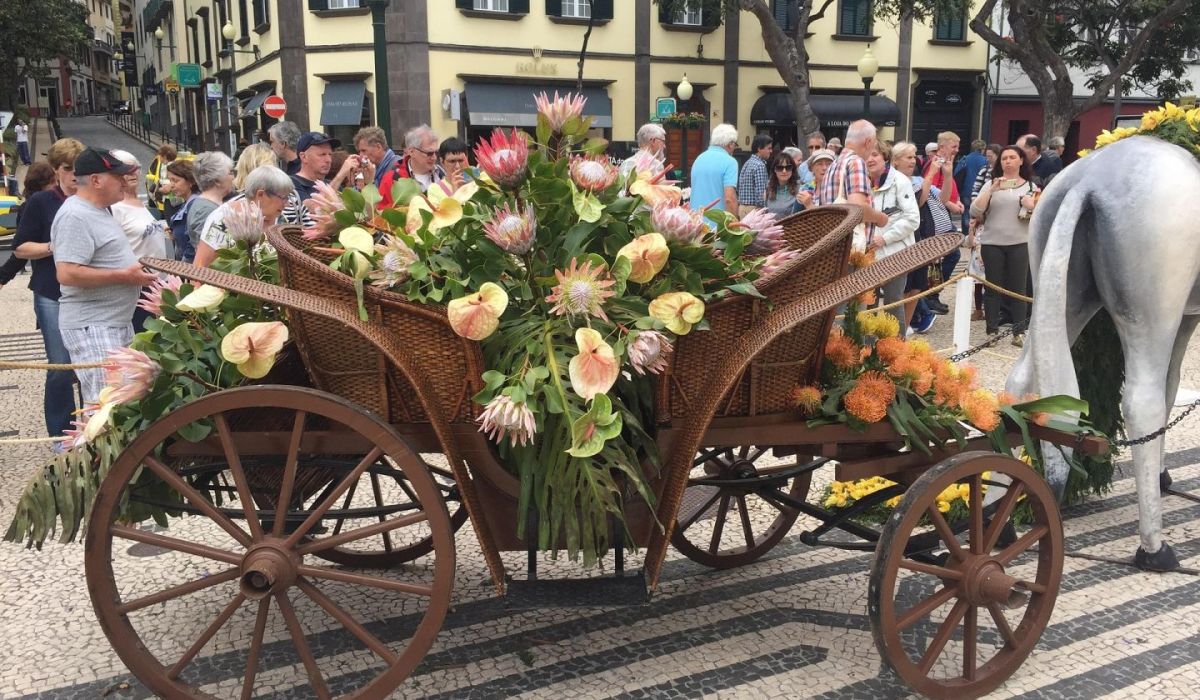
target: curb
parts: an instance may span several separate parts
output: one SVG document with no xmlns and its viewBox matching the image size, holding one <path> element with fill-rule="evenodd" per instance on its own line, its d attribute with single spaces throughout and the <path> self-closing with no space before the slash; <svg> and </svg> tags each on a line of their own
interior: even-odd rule
<svg viewBox="0 0 1200 700">
<path fill-rule="evenodd" d="M 118 123 L 106 118 L 106 122 L 128 136 L 142 143 L 154 151 L 161 147 L 162 142 L 157 144 L 127 129 Z"/>
</svg>

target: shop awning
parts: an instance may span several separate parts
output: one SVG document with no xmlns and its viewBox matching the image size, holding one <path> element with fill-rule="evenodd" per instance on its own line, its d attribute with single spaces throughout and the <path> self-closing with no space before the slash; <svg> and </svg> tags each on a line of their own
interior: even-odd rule
<svg viewBox="0 0 1200 700">
<path fill-rule="evenodd" d="M 826 95 L 814 94 L 809 97 L 811 106 L 820 121 L 822 127 L 845 128 L 852 122 L 863 117 L 863 97 L 859 95 Z M 790 94 L 786 92 L 773 92 L 762 95 L 751 108 L 751 123 L 757 126 L 795 126 L 796 121 Z M 896 126 L 900 116 L 898 105 L 891 99 L 882 95 L 871 95 L 869 119 L 878 126 Z"/>
<path fill-rule="evenodd" d="M 254 95 L 247 100 L 241 111 L 242 117 L 252 116 L 257 112 L 267 97 L 271 96 L 274 92 L 273 88 L 266 88 L 260 90 Z"/>
<path fill-rule="evenodd" d="M 322 100 L 322 108 L 320 124 L 326 126 L 356 126 L 361 123 L 365 91 L 365 83 L 359 79 L 352 81 L 331 81 L 327 83 Z"/>
<path fill-rule="evenodd" d="M 546 91 L 551 97 L 555 93 L 574 92 L 573 87 L 500 84 L 496 83 L 468 82 L 465 90 L 470 126 L 533 127 L 537 124 L 537 112 L 534 95 Z M 583 115 L 594 117 L 593 128 L 612 128 L 612 103 L 604 87 L 584 87 L 583 93 L 587 100 Z"/>
</svg>

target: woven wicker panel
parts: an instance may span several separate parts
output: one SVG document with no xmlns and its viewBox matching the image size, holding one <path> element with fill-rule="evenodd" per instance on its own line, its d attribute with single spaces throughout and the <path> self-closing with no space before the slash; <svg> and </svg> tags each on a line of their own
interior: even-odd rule
<svg viewBox="0 0 1200 700">
<path fill-rule="evenodd" d="M 694 332 L 679 339 L 671 366 L 660 378 L 658 388 L 658 420 L 663 423 L 685 416 L 701 388 L 708 382 L 714 359 L 725 354 L 731 342 L 754 328 L 773 305 L 784 304 L 802 297 L 846 274 L 853 227 L 859 220 L 858 210 L 842 207 L 824 207 L 799 213 L 782 220 L 787 246 L 805 254 L 756 286 L 770 302 L 744 297 L 731 298 L 711 305 L 706 314 L 711 330 L 707 332 Z M 814 361 L 828 334 L 831 315 L 825 315 L 805 322 L 775 340 L 757 355 L 719 405 L 717 416 L 749 416 L 789 411 L 792 391 L 797 384 L 814 380 L 820 366 Z"/>
<path fill-rule="evenodd" d="M 318 387 L 361 404 L 394 423 L 428 422 L 427 416 L 409 383 L 389 365 L 382 354 L 353 330 L 337 322 L 315 314 L 292 310 L 288 313 L 304 360 Z M 411 303 L 402 296 L 368 287 L 364 296 L 369 319 L 403 341 L 416 365 L 428 376 L 443 414 L 452 422 L 473 422 L 477 410 L 469 398 L 481 388 L 482 361 L 477 344 L 454 335 L 441 308 Z M 279 253 L 281 283 L 287 287 L 327 298 L 353 300 L 355 293 L 351 278 L 327 267 L 331 255 L 314 250 L 301 236 L 299 229 L 286 228 L 271 237 Z"/>
</svg>

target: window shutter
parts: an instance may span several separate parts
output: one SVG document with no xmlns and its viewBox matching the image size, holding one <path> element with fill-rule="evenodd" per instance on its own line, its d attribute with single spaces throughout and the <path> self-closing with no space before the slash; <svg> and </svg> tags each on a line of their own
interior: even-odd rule
<svg viewBox="0 0 1200 700">
<path fill-rule="evenodd" d="M 789 19 L 789 13 L 791 8 L 792 0 L 773 0 L 773 11 L 775 19 L 778 25 L 786 31 L 791 29 Z"/>
<path fill-rule="evenodd" d="M 457 8 L 463 10 L 471 10 L 474 6 L 472 0 L 455 0 Z"/>
<path fill-rule="evenodd" d="M 842 0 L 840 12 L 839 33 L 849 35 L 864 35 L 868 33 L 868 25 L 869 0 Z"/>
<path fill-rule="evenodd" d="M 553 17 L 562 17 L 562 0 L 546 0 L 546 15 Z"/>
<path fill-rule="evenodd" d="M 592 16 L 597 20 L 611 20 L 614 16 L 614 4 L 613 0 L 592 0 L 591 5 Z"/>
<path fill-rule="evenodd" d="M 509 5 L 511 14 L 529 14 L 529 0 L 510 0 Z"/>
<path fill-rule="evenodd" d="M 308 0 L 308 9 L 311 11 L 323 11 L 328 9 L 328 0 Z"/>
</svg>

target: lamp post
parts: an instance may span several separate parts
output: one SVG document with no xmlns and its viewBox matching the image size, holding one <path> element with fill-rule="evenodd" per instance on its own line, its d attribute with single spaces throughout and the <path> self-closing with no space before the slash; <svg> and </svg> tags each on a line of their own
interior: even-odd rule
<svg viewBox="0 0 1200 700">
<path fill-rule="evenodd" d="M 375 63 L 375 96 L 377 125 L 382 129 L 389 144 L 392 142 L 390 115 L 390 93 L 388 75 L 388 64 L 386 50 L 386 39 L 384 17 L 384 12 L 390 4 L 390 0 L 365 0 L 366 5 L 370 8 L 371 12 L 373 32 L 373 43 Z"/>
<path fill-rule="evenodd" d="M 877 59 L 873 53 L 870 45 L 868 44 L 864 53 L 857 63 L 857 71 L 864 85 L 864 98 L 863 107 L 865 120 L 870 118 L 870 86 L 879 68 L 879 64 Z"/>
<path fill-rule="evenodd" d="M 687 185 L 690 178 L 690 170 L 687 165 L 688 155 L 688 142 L 687 138 L 688 132 L 686 111 L 685 115 L 681 123 L 681 156 L 682 184 Z M 688 102 L 693 95 L 693 87 L 687 78 L 685 73 L 676 88 L 676 94 L 681 102 Z"/>
<path fill-rule="evenodd" d="M 228 18 L 220 31 L 225 42 L 225 50 L 229 53 L 230 61 L 229 79 L 226 86 L 225 103 L 226 101 L 225 118 L 229 137 L 230 157 L 234 156 L 236 152 L 236 141 L 234 136 L 232 99 L 236 93 L 236 73 L 235 54 L 240 53 L 252 54 L 257 61 L 260 56 L 260 49 L 256 43 L 251 50 L 241 50 L 233 48 L 233 40 L 236 35 L 236 30 Z"/>
</svg>

